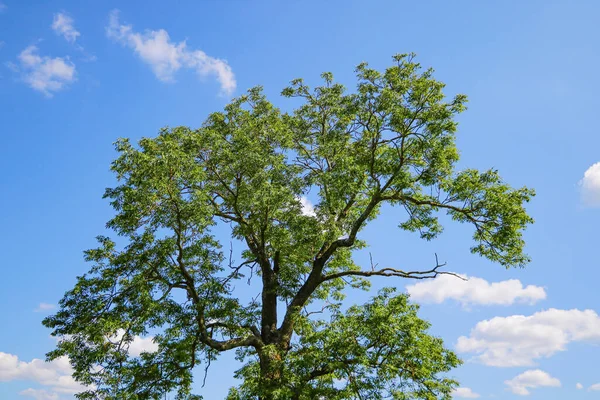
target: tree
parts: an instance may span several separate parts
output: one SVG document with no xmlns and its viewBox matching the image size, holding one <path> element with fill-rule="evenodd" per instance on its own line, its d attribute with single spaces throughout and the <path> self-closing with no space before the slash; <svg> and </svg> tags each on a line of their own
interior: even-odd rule
<svg viewBox="0 0 600 400">
<path fill-rule="evenodd" d="M 48 359 L 68 356 L 74 368 L 74 377 L 91 388 L 79 398 L 150 399 L 176 391 L 179 398 L 200 398 L 190 393 L 194 367 L 208 365 L 224 351 L 234 350 L 244 365 L 237 373 L 243 384 L 230 390 L 229 399 L 447 399 L 457 383 L 445 374 L 461 362 L 439 339 L 427 334 L 429 324 L 417 317 L 417 307 L 388 287 L 364 304 L 343 308 L 342 301 L 349 288 L 368 288 L 370 276 L 426 279 L 445 273 L 439 264 L 421 271 L 407 271 L 394 267 L 362 267 L 353 261 L 353 252 L 367 244 L 359 239 L 361 230 L 378 215 L 383 203 L 404 209 L 407 217 L 398 224 L 401 229 L 418 232 L 423 239 L 431 240 L 443 231 L 436 214 L 446 212 L 455 221 L 471 224 L 474 229 L 472 252 L 508 267 L 527 264 L 521 232 L 532 221 L 522 206 L 534 195 L 530 188 L 511 189 L 493 169 L 482 172 L 470 169 L 456 173 L 455 116 L 466 108 L 464 94 L 448 100 L 443 93 L 444 84 L 434 79 L 431 68 L 423 71 L 410 55 L 397 55 L 392 66 L 381 73 L 364 63 L 356 68 L 357 92 L 349 93 L 326 72 L 323 85 L 312 90 L 300 79 L 295 80 L 281 94 L 301 104 L 291 113 L 283 113 L 268 101 L 259 88 L 254 88 L 208 118 L 200 129 L 181 127 L 162 130 L 157 138 L 143 138 L 136 147 L 124 138 L 115 144 L 120 156 L 111 164 L 120 184 L 105 192 L 117 214 L 107 223 L 126 243 L 120 247 L 108 237 L 99 237 L 99 247 L 84 253 L 93 266 L 60 301 L 61 310 L 43 321 L 61 340 Z M 127 350 L 135 335 L 153 334 L 159 350 L 134 357 Z M 228 228 L 233 240 L 244 245 L 239 261 L 235 264 L 214 233 Z M 247 282 L 258 296 L 245 300 L 238 288 Z M 312 211 L 303 210 L 304 196 L 310 192 L 317 200 Z"/>
</svg>

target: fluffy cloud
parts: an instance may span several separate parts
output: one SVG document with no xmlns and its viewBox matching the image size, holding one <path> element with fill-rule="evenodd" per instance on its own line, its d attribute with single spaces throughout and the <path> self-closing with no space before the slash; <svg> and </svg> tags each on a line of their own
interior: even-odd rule
<svg viewBox="0 0 600 400">
<path fill-rule="evenodd" d="M 140 58 L 151 67 L 154 73 L 159 80 L 167 82 L 173 81 L 175 73 L 183 67 L 195 70 L 201 77 L 210 76 L 215 76 L 221 87 L 222 92 L 229 95 L 236 89 L 236 80 L 231 68 L 225 60 L 211 57 L 202 51 L 189 49 L 185 41 L 177 43 L 172 42 L 167 31 L 162 29 L 146 31 L 142 34 L 134 31 L 131 25 L 122 25 L 119 20 L 119 14 L 116 9 L 109 15 L 109 24 L 106 29 L 107 36 L 133 49 Z"/>
<path fill-rule="evenodd" d="M 582 199 L 585 205 L 592 207 L 600 207 L 600 161 L 591 166 L 585 171 L 584 176 L 579 183 L 581 190 Z"/>
<path fill-rule="evenodd" d="M 68 360 L 65 356 L 50 362 L 46 362 L 40 359 L 34 359 L 29 362 L 19 360 L 17 356 L 11 354 L 0 352 L 0 382 L 6 382 L 16 380 L 20 380 L 33 381 L 39 384 L 50 387 L 51 392 L 46 393 L 51 396 L 55 393 L 73 394 L 85 390 L 85 387 L 76 382 L 72 377 L 72 369 Z M 29 395 L 35 397 L 35 395 L 42 396 L 39 391 L 26 391 L 25 395 Z M 51 399 L 54 397 L 45 397 Z"/>
<path fill-rule="evenodd" d="M 600 383 L 596 383 L 596 384 L 591 385 L 588 390 L 591 391 L 600 391 Z"/>
<path fill-rule="evenodd" d="M 480 395 L 474 392 L 470 388 L 466 387 L 460 387 L 453 390 L 452 395 L 453 397 L 464 398 L 478 398 L 481 396 Z"/>
<path fill-rule="evenodd" d="M 583 389 L 583 385 L 581 383 L 577 383 L 576 385 L 576 389 L 580 390 Z"/>
<path fill-rule="evenodd" d="M 54 92 L 57 92 L 76 79 L 75 74 L 75 65 L 67 59 L 58 57 L 52 58 L 38 55 L 38 49 L 35 45 L 31 45 L 22 51 L 19 55 L 20 67 L 13 66 L 14 70 L 22 72 L 23 80 L 33 89 L 41 92 L 48 97 L 52 97 Z"/>
<path fill-rule="evenodd" d="M 301 205 L 302 213 L 303 214 L 307 216 L 314 216 L 316 215 L 313 204 L 305 197 L 303 195 L 301 198 L 300 196 L 300 201 Z"/>
<path fill-rule="evenodd" d="M 44 303 L 43 302 L 39 304 L 39 306 L 33 311 L 38 312 L 43 312 L 52 310 L 56 308 L 56 307 L 54 304 Z"/>
<path fill-rule="evenodd" d="M 76 382 L 72 376 L 73 370 L 67 357 L 61 357 L 50 362 L 39 359 L 34 359 L 29 362 L 21 361 L 16 355 L 0 352 L 0 382 L 6 382 L 18 380 L 31 381 L 46 387 L 42 389 L 27 389 L 19 393 L 24 396 L 28 396 L 38 400 L 57 400 L 60 394 L 70 395 L 86 390 L 86 387 Z M 128 355 L 138 357 L 144 352 L 154 352 L 158 350 L 158 345 L 154 342 L 152 337 L 143 338 L 138 336 L 134 336 L 128 347 Z M 108 339 L 112 342 L 120 341 L 125 330 L 118 330 L 116 334 Z"/>
<path fill-rule="evenodd" d="M 486 365 L 501 367 L 528 366 L 535 365 L 535 360 L 544 357 L 549 357 L 559 351 L 565 350 L 568 343 L 574 341 L 600 343 L 600 318 L 594 310 L 570 310 L 548 309 L 534 314 L 530 316 L 516 315 L 505 317 L 497 317 L 479 322 L 472 330 L 469 337 L 462 336 L 457 340 L 456 349 L 460 352 L 477 354 L 476 360 Z"/>
<path fill-rule="evenodd" d="M 516 302 L 532 304 L 547 297 L 543 287 L 531 285 L 525 286 L 518 280 L 514 279 L 490 283 L 483 279 L 475 277 L 461 276 L 468 280 L 462 280 L 450 275 L 442 275 L 435 279 L 421 282 L 407 286 L 407 290 L 413 300 L 431 303 L 441 303 L 446 300 L 451 299 L 459 302 L 464 305 L 472 304 L 487 305 L 510 305 Z"/>
<path fill-rule="evenodd" d="M 504 382 L 514 394 L 525 396 L 530 394 L 530 389 L 541 387 L 560 387 L 561 385 L 560 381 L 556 378 L 550 376 L 547 372 L 537 369 L 535 370 L 528 370 L 512 379 Z"/>
<path fill-rule="evenodd" d="M 153 337 L 149 337 L 143 338 L 139 336 L 134 336 L 132 340 L 128 345 L 127 350 L 128 354 L 134 357 L 138 357 L 144 352 L 156 352 L 158 349 L 158 344 L 154 343 Z M 112 336 L 107 338 L 108 341 L 112 343 L 117 343 L 121 341 L 125 333 L 125 329 L 120 329 Z"/>
<path fill-rule="evenodd" d="M 73 19 L 67 15 L 63 13 L 54 14 L 53 22 L 51 27 L 57 35 L 62 35 L 69 43 L 74 43 L 80 34 L 74 27 L 73 23 Z"/>
<path fill-rule="evenodd" d="M 138 337 L 140 336 L 135 336 L 133 340 L 129 346 L 128 352 L 131 356 L 136 357 L 140 356 L 144 352 L 156 352 L 158 349 L 158 345 L 154 342 L 152 337 L 144 338 Z"/>
</svg>

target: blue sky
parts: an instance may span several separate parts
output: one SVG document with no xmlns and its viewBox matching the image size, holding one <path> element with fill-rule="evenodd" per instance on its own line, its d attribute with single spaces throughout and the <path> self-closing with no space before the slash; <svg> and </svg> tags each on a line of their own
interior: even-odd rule
<svg viewBox="0 0 600 400">
<path fill-rule="evenodd" d="M 453 373 L 463 384 L 455 398 L 596 399 L 600 394 L 600 316 L 598 233 L 600 218 L 600 140 L 597 121 L 600 89 L 600 3 L 593 1 L 429 1 L 320 2 L 178 1 L 55 1 L 35 2 L 2 0 L 0 11 L 0 114 L 3 155 L 0 159 L 0 246 L 2 275 L 0 301 L 0 399 L 70 399 L 73 386 L 66 363 L 45 364 L 39 361 L 54 343 L 40 322 L 88 267 L 82 260 L 82 251 L 91 247 L 112 214 L 108 203 L 101 198 L 104 188 L 115 184 L 108 165 L 115 156 L 112 144 L 118 137 L 154 136 L 162 126 L 199 126 L 208 114 L 254 85 L 262 84 L 271 100 L 284 109 L 290 105 L 277 94 L 296 76 L 317 84 L 320 72 L 332 71 L 337 80 L 353 88 L 353 67 L 363 60 L 385 69 L 394 53 L 417 52 L 420 63 L 436 68 L 436 77 L 447 83 L 447 94 L 467 93 L 470 109 L 460 116 L 458 142 L 462 156 L 460 167 L 497 168 L 511 185 L 535 187 L 538 197 L 527 207 L 537 222 L 526 232 L 527 250 L 534 260 L 526 269 L 508 271 L 468 253 L 470 230 L 460 226 L 449 226 L 440 239 L 428 244 L 397 230 L 393 209 L 363 232 L 376 262 L 393 266 L 430 266 L 436 252 L 451 270 L 472 277 L 467 284 L 438 280 L 407 288 L 415 300 L 423 304 L 420 315 L 432 322 L 432 329 L 467 362 Z M 202 394 L 208 399 L 222 398 L 233 381 L 230 376 L 237 366 L 229 355 L 213 366 Z M 416 282 L 386 281 L 403 288 Z M 140 339 L 139 348 L 149 345 Z"/>
</svg>

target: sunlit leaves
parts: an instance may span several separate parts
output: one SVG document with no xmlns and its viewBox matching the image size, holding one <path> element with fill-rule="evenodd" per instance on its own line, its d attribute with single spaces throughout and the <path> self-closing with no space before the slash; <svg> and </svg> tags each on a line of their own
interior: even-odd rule
<svg viewBox="0 0 600 400">
<path fill-rule="evenodd" d="M 182 399 L 192 399 L 191 386 L 198 365 L 206 366 L 223 351 L 234 350 L 245 365 L 238 373 L 244 384 L 230 391 L 229 399 L 447 399 L 456 383 L 445 374 L 460 362 L 441 342 L 427 333 L 428 324 L 416 316 L 417 308 L 404 297 L 386 289 L 366 304 L 343 308 L 350 288 L 369 289 L 369 276 L 390 276 L 388 272 L 354 262 L 354 252 L 368 245 L 360 234 L 388 203 L 406 212 L 399 228 L 419 233 L 427 241 L 442 233 L 439 212 L 449 214 L 453 220 L 473 226 L 473 252 L 506 266 L 523 266 L 527 261 L 521 232 L 532 222 L 523 206 L 534 194 L 529 188 L 513 189 L 495 171 L 455 170 L 459 155 L 455 140 L 457 129 L 456 115 L 465 110 L 466 96 L 449 97 L 431 69 L 423 70 L 412 55 L 398 55 L 384 72 L 363 63 L 356 68 L 357 88 L 349 91 L 329 73 L 322 74 L 323 85 L 312 88 L 297 78 L 281 94 L 300 105 L 286 114 L 273 105 L 258 86 L 230 102 L 222 111 L 211 114 L 197 130 L 185 127 L 163 128 L 155 138 L 143 138 L 135 145 L 125 138 L 115 143 L 119 156 L 111 165 L 119 183 L 105 192 L 116 213 L 107 224 L 120 238 L 98 237 L 99 246 L 84 253 L 91 268 L 62 299 L 60 311 L 43 322 L 62 340 L 48 358 L 69 356 L 78 380 L 92 387 L 80 398 L 131 399 L 157 399 L 173 391 Z M 135 337 L 152 335 L 157 348 L 136 356 L 127 351 Z M 307 195 L 314 206 L 309 214 L 302 210 Z M 396 269 L 393 276 L 409 276 Z"/>
</svg>

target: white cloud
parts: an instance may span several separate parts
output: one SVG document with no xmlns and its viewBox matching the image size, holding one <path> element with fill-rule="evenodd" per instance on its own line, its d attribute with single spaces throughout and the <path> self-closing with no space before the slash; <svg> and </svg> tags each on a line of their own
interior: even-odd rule
<svg viewBox="0 0 600 400">
<path fill-rule="evenodd" d="M 560 387 L 561 385 L 560 381 L 556 378 L 550 376 L 547 372 L 537 369 L 535 370 L 528 370 L 512 379 L 504 382 L 514 394 L 525 396 L 530 394 L 530 389 L 541 387 Z"/>
<path fill-rule="evenodd" d="M 576 389 L 580 390 L 583 389 L 583 385 L 581 383 L 577 383 L 576 385 Z"/>
<path fill-rule="evenodd" d="M 73 19 L 67 15 L 63 13 L 54 14 L 53 22 L 51 27 L 57 35 L 62 35 L 69 43 L 74 43 L 80 34 L 74 27 L 73 23 Z"/>
<path fill-rule="evenodd" d="M 32 397 L 36 400 L 58 400 L 60 396 L 56 393 L 49 392 L 45 390 L 41 389 L 35 389 L 29 388 L 18 393 L 21 394 L 19 395 Z"/>
<path fill-rule="evenodd" d="M 453 398 L 454 397 L 463 398 L 478 398 L 481 396 L 477 393 L 473 392 L 471 388 L 465 387 L 458 387 L 460 388 L 455 388 L 452 393 Z"/>
<path fill-rule="evenodd" d="M 518 280 L 514 279 L 490 283 L 483 279 L 475 277 L 460 276 L 468 280 L 462 280 L 450 275 L 442 275 L 437 278 L 406 286 L 406 288 L 412 299 L 418 301 L 438 304 L 449 299 L 457 301 L 464 305 L 472 304 L 487 305 L 510 305 L 516 302 L 532 304 L 547 297 L 543 287 L 531 285 L 525 286 Z"/>
<path fill-rule="evenodd" d="M 584 342 L 600 343 L 600 318 L 594 310 L 568 310 L 551 309 L 539 312 L 530 316 L 516 315 L 505 317 L 497 317 L 479 322 L 472 330 L 469 337 L 462 336 L 458 340 L 456 346 L 457 351 L 478 354 L 476 360 L 486 365 L 501 367 L 528 366 L 536 365 L 534 360 L 545 357 L 549 357 L 559 351 L 564 351 L 568 343 L 573 341 Z"/>
<path fill-rule="evenodd" d="M 70 364 L 68 357 L 64 356 L 49 362 L 39 359 L 34 359 L 29 362 L 21 361 L 16 355 L 0 352 L 0 382 L 7 382 L 19 380 L 33 382 L 46 387 L 39 389 L 30 388 L 20 392 L 21 395 L 32 397 L 38 400 L 57 400 L 61 394 L 70 395 L 90 389 L 79 383 L 72 377 L 73 369 Z M 138 357 L 144 352 L 154 352 L 158 350 L 158 345 L 153 341 L 153 337 L 146 337 L 134 336 L 127 349 L 129 356 Z M 121 340 L 125 331 L 120 329 L 112 336 L 107 339 L 113 343 Z M 56 338 L 59 342 L 62 338 Z"/>
<path fill-rule="evenodd" d="M 600 383 L 596 383 L 596 384 L 591 385 L 588 390 L 591 391 L 600 391 Z"/>
<path fill-rule="evenodd" d="M 55 309 L 57 307 L 53 304 L 51 304 L 42 302 L 42 303 L 38 304 L 40 305 L 33 311 L 38 312 L 43 312 Z"/>
<path fill-rule="evenodd" d="M 133 340 L 129 346 L 128 353 L 132 356 L 136 357 L 141 355 L 141 353 L 146 352 L 156 352 L 158 349 L 158 345 L 154 342 L 152 337 L 144 338 L 138 337 L 140 336 L 135 336 Z"/>
<path fill-rule="evenodd" d="M 584 176 L 579 183 L 581 190 L 582 199 L 584 204 L 591 207 L 600 207 L 600 161 L 591 166 L 585 171 Z"/>
<path fill-rule="evenodd" d="M 151 67 L 158 80 L 169 82 L 174 81 L 174 74 L 183 67 L 195 70 L 202 77 L 215 76 L 224 94 L 230 94 L 236 89 L 236 80 L 231 68 L 225 60 L 211 57 L 202 51 L 189 49 L 185 41 L 177 43 L 172 42 L 168 33 L 165 29 L 149 30 L 143 33 L 135 32 L 131 25 L 124 25 L 119 22 L 119 11 L 115 10 L 109 15 L 109 23 L 106 29 L 107 36 L 133 49 L 140 58 Z"/>
<path fill-rule="evenodd" d="M 139 336 L 134 336 L 131 342 L 129 343 L 127 351 L 130 356 L 136 357 L 140 356 L 144 352 L 152 353 L 158 351 L 158 344 L 154 343 L 153 337 L 149 337 L 143 338 Z M 126 331 L 120 328 L 113 336 L 107 338 L 109 342 L 114 343 L 120 342 Z"/>
<path fill-rule="evenodd" d="M 22 72 L 23 80 L 32 88 L 43 93 L 48 97 L 52 97 L 54 92 L 61 90 L 70 83 L 76 80 L 75 73 L 75 65 L 67 59 L 58 57 L 52 58 L 38 55 L 38 49 L 34 44 L 25 49 L 19 54 L 20 68 L 11 63 L 13 69 Z"/>
<path fill-rule="evenodd" d="M 0 352 L 0 382 L 6 382 L 16 380 L 21 380 L 32 381 L 50 388 L 51 392 L 58 393 L 73 394 L 85 390 L 86 388 L 74 380 L 71 375 L 73 371 L 67 358 L 62 357 L 50 362 L 39 359 L 34 359 L 29 362 L 19 360 L 17 356 L 11 354 Z M 29 392 L 25 395 L 33 395 L 33 392 Z"/>
<path fill-rule="evenodd" d="M 300 200 L 301 206 L 302 215 L 314 217 L 316 215 L 313 204 L 305 197 L 301 196 L 299 200 Z"/>
</svg>

